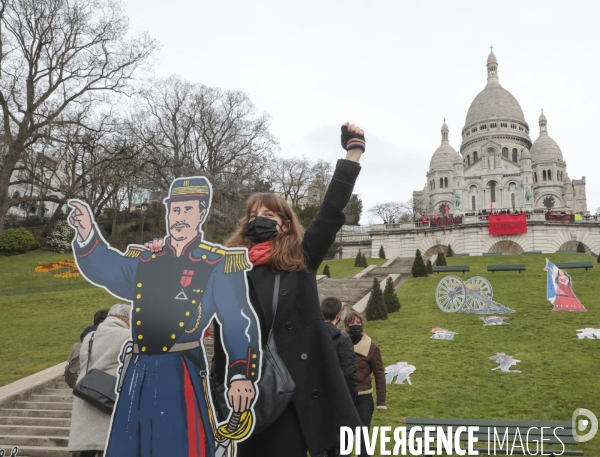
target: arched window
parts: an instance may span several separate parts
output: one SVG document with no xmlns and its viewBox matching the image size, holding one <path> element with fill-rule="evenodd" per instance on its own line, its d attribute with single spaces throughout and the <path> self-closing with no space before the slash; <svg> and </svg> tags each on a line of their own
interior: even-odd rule
<svg viewBox="0 0 600 457">
<path fill-rule="evenodd" d="M 443 178 L 440 178 L 440 188 L 443 188 L 444 187 L 444 183 Z"/>
<path fill-rule="evenodd" d="M 475 211 L 476 209 L 476 197 L 474 194 L 471 198 L 471 202 L 472 210 Z"/>
<path fill-rule="evenodd" d="M 490 182 L 489 187 L 490 185 L 490 196 L 491 202 L 496 202 L 496 183 L 494 182 Z"/>
<path fill-rule="evenodd" d="M 543 176 L 542 174 L 543 178 L 543 181 L 546 181 L 547 179 L 547 177 L 546 170 L 543 170 Z"/>
<path fill-rule="evenodd" d="M 16 191 L 16 193 L 15 191 L 12 197 L 14 199 L 20 198 L 21 194 L 20 196 L 20 192 Z"/>
<path fill-rule="evenodd" d="M 548 180 L 551 181 L 552 179 L 552 177 L 551 170 L 548 170 Z"/>
<path fill-rule="evenodd" d="M 515 194 L 513 193 L 511 193 L 511 205 L 513 210 L 515 210 L 516 202 Z"/>
<path fill-rule="evenodd" d="M 471 159 L 470 155 L 467 155 L 467 166 L 470 166 L 471 164 Z"/>
<path fill-rule="evenodd" d="M 448 188 L 448 178 L 446 178 L 448 177 L 444 178 L 444 187 L 447 188 Z"/>
<path fill-rule="evenodd" d="M 473 153 L 473 159 L 474 163 L 478 161 L 478 154 L 475 150 Z"/>
<path fill-rule="evenodd" d="M 508 149 L 509 148 L 505 147 L 503 148 L 502 149 L 502 156 L 508 159 L 509 156 Z"/>
<path fill-rule="evenodd" d="M 516 163 L 518 162 L 518 152 L 516 148 L 515 147 L 512 151 L 512 161 Z"/>
</svg>

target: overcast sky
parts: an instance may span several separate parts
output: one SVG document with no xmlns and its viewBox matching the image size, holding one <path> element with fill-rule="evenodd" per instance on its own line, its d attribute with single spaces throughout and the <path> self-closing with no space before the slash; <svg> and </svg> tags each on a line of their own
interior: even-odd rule
<svg viewBox="0 0 600 457">
<path fill-rule="evenodd" d="M 348 120 L 366 129 L 367 151 L 360 162 L 363 168 L 355 190 L 362 197 L 365 210 L 380 202 L 409 200 L 413 190 L 424 188 L 430 158 L 441 142 L 440 128 L 445 117 L 450 128 L 450 144 L 459 151 L 461 133 L 470 104 L 486 83 L 486 60 L 492 44 L 499 63 L 500 84 L 518 99 L 528 123 L 532 142 L 539 136 L 538 119 L 542 107 L 548 119 L 548 133 L 561 147 L 570 179 L 587 178 L 588 210 L 594 212 L 600 205 L 599 77 L 600 1 L 373 1 L 283 1 L 125 0 L 132 32 L 147 31 L 162 44 L 155 67 L 157 77 L 179 74 L 190 81 L 247 92 L 255 106 L 272 117 L 272 132 L 280 142 L 282 155 L 335 160 L 345 154 L 339 145 L 339 125 Z M 361 223 L 368 223 L 369 217 L 364 213 Z"/>
</svg>

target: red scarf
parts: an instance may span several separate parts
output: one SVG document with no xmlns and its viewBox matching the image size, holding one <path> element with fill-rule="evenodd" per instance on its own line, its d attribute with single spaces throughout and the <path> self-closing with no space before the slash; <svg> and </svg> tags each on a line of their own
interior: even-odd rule
<svg viewBox="0 0 600 457">
<path fill-rule="evenodd" d="M 249 249 L 249 259 L 252 264 L 256 266 L 268 263 L 272 249 L 271 241 L 267 241 L 255 245 Z"/>
</svg>

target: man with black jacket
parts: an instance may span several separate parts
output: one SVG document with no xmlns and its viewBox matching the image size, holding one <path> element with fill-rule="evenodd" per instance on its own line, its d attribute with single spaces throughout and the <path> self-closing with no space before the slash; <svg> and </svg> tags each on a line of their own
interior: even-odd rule
<svg viewBox="0 0 600 457">
<path fill-rule="evenodd" d="M 321 304 L 321 309 L 323 313 L 326 324 L 330 332 L 332 339 L 347 386 L 353 400 L 357 398 L 357 377 L 356 379 L 357 367 L 356 360 L 354 352 L 354 348 L 349 336 L 340 330 L 337 325 L 340 320 L 342 304 L 338 298 L 334 297 L 326 297 Z"/>
<path fill-rule="evenodd" d="M 321 309 L 335 349 L 338 356 L 339 363 L 347 386 L 353 401 L 355 402 L 357 397 L 357 366 L 353 343 L 348 335 L 341 331 L 337 325 L 341 318 L 342 303 L 337 297 L 327 297 L 321 303 Z M 335 457 L 340 456 L 339 446 L 334 449 L 329 450 L 319 456 Z"/>
</svg>

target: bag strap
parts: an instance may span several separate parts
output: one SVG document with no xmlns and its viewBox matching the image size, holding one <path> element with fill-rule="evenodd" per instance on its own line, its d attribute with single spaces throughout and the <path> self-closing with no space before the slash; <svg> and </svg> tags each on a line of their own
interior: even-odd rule
<svg viewBox="0 0 600 457">
<path fill-rule="evenodd" d="M 278 304 L 279 291 L 280 285 L 280 272 L 275 275 L 274 290 L 273 292 L 272 309 L 273 320 L 272 325 L 274 322 Z"/>
<path fill-rule="evenodd" d="M 90 340 L 88 347 L 88 357 L 86 365 L 86 374 L 88 373 L 90 358 L 91 360 L 91 354 L 94 336 L 95 332 L 92 332 Z"/>
</svg>

